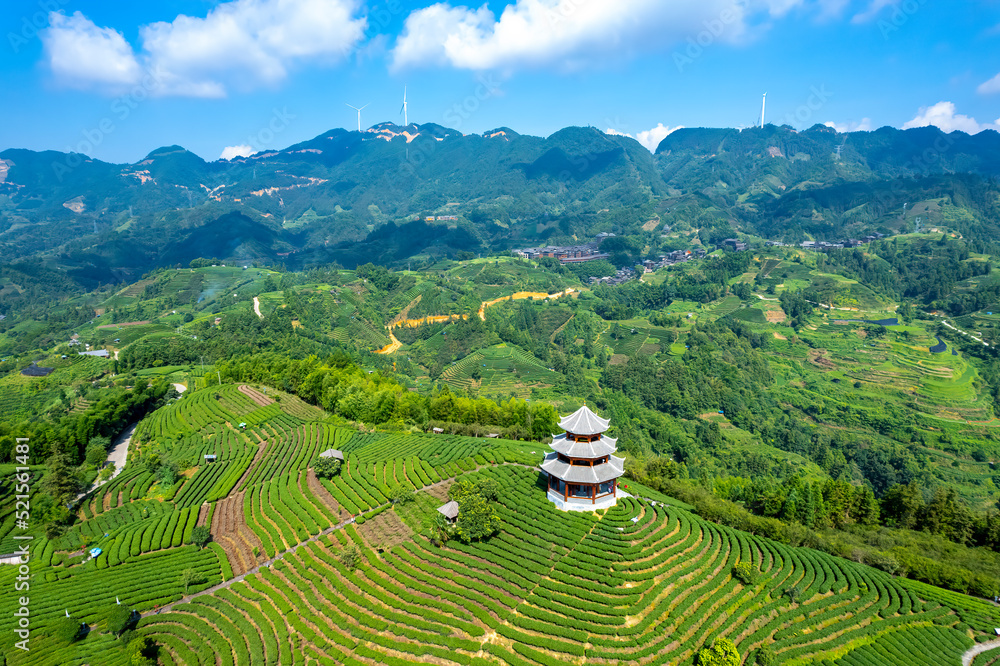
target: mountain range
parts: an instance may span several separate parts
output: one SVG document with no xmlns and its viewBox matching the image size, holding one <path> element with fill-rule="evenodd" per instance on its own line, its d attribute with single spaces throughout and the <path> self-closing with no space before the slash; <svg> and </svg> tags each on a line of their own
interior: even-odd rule
<svg viewBox="0 0 1000 666">
<path fill-rule="evenodd" d="M 0 152 L 0 253 L 8 262 L 32 259 L 64 271 L 83 284 L 130 279 L 156 266 L 184 264 L 198 257 L 304 266 L 337 261 L 348 267 L 369 261 L 388 264 L 502 250 L 526 245 L 583 241 L 600 231 L 645 237 L 643 251 L 657 250 L 656 240 L 667 227 L 700 229 L 704 238 L 744 233 L 786 240 L 833 238 L 868 230 L 898 231 L 904 203 L 924 202 L 929 217 L 964 234 L 990 237 L 997 229 L 1000 134 L 991 130 L 972 135 L 929 128 L 841 133 L 820 124 L 801 132 L 785 126 L 742 129 L 680 128 L 666 137 L 652 154 L 634 139 L 586 127 L 568 127 L 545 138 L 523 135 L 505 127 L 472 136 L 438 125 L 381 123 L 361 132 L 336 129 L 286 148 L 210 163 L 177 145 L 157 149 L 135 164 L 110 164 L 79 154 L 11 149 Z"/>
</svg>

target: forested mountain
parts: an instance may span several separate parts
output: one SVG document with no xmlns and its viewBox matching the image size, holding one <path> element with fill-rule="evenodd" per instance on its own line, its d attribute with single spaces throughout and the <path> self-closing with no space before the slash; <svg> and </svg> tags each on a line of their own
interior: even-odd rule
<svg viewBox="0 0 1000 666">
<path fill-rule="evenodd" d="M 177 145 L 156 149 L 134 165 L 109 164 L 77 154 L 7 150 L 0 155 L 0 253 L 5 259 L 40 258 L 87 286 L 133 278 L 154 267 L 181 264 L 198 257 L 279 263 L 298 268 L 335 261 L 350 267 L 369 261 L 390 264 L 487 253 L 538 244 L 587 242 L 599 231 L 649 236 L 634 243 L 656 252 L 657 225 L 701 230 L 704 243 L 740 232 L 783 240 L 830 239 L 873 231 L 900 231 L 913 224 L 901 216 L 903 204 L 932 200 L 951 227 L 970 237 L 993 238 L 998 200 L 995 178 L 1000 171 L 1000 134 L 989 130 L 973 136 L 929 128 L 839 134 L 821 125 L 799 133 L 786 126 L 744 129 L 680 129 L 664 139 L 653 156 L 632 138 L 579 127 L 565 128 L 546 138 L 521 135 L 505 127 L 471 136 L 434 124 L 399 126 L 385 122 L 362 132 L 336 129 L 287 148 L 210 163 Z"/>
</svg>

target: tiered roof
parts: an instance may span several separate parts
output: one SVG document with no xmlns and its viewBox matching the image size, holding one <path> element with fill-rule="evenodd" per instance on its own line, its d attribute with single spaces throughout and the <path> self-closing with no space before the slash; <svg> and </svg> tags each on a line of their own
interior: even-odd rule
<svg viewBox="0 0 1000 666">
<path fill-rule="evenodd" d="M 562 418 L 559 423 L 559 427 L 571 433 L 579 435 L 592 435 L 605 432 L 609 428 L 610 420 L 600 418 L 585 405 L 574 413 Z"/>
<path fill-rule="evenodd" d="M 550 445 L 552 449 L 571 458 L 579 458 L 594 459 L 609 455 L 616 451 L 616 439 L 604 436 L 598 440 L 590 442 L 580 442 L 569 439 L 564 434 L 555 437 Z"/>
<path fill-rule="evenodd" d="M 624 472 L 624 458 L 610 456 L 609 462 L 593 466 L 583 465 L 573 465 L 560 461 L 557 453 L 549 453 L 541 466 L 542 470 L 566 482 L 580 484 L 597 484 L 606 482 L 622 476 Z"/>
</svg>

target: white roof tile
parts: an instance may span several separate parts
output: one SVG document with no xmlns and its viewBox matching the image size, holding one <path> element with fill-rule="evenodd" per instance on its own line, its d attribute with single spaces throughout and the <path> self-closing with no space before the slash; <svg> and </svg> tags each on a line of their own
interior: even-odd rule
<svg viewBox="0 0 1000 666">
<path fill-rule="evenodd" d="M 610 421 L 599 417 L 585 405 L 573 413 L 565 417 L 560 420 L 559 427 L 567 431 L 575 434 L 586 435 L 602 433 L 608 429 Z"/>
<path fill-rule="evenodd" d="M 616 451 L 616 439 L 605 436 L 594 442 L 579 442 L 565 438 L 565 433 L 554 437 L 550 446 L 554 450 L 571 458 L 581 458 L 594 459 L 612 454 Z"/>
</svg>

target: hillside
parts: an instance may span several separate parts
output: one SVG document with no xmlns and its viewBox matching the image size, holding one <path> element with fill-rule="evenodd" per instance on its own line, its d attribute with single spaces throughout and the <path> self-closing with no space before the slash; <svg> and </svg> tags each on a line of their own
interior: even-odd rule
<svg viewBox="0 0 1000 666">
<path fill-rule="evenodd" d="M 697 650 L 722 637 L 733 641 L 743 656 L 762 648 L 785 663 L 866 663 L 877 653 L 881 663 L 914 665 L 952 663 L 977 640 L 986 640 L 1000 617 L 991 605 L 922 585 L 894 579 L 877 570 L 807 549 L 796 549 L 703 521 L 678 502 L 632 482 L 616 508 L 595 514 L 561 514 L 546 501 L 535 466 L 544 448 L 539 444 L 445 436 L 364 433 L 330 424 L 325 414 L 277 390 L 242 385 L 225 385 L 189 392 L 139 423 L 123 473 L 83 501 L 77 522 L 61 537 L 33 542 L 32 650 L 7 652 L 7 663 L 129 663 L 124 644 L 108 632 L 116 601 L 143 614 L 130 638 L 147 637 L 156 643 L 162 664 L 343 662 L 358 663 L 521 664 L 576 663 L 582 658 L 610 663 L 692 663 Z M 500 530 L 488 539 L 466 543 L 456 538 L 442 542 L 434 517 L 456 477 L 497 481 Z M 318 480 L 310 468 L 324 448 L 342 448 L 346 463 L 333 481 Z M 71 642 L 62 638 L 63 610 L 89 626 L 89 634 Z M 195 526 L 205 524 L 213 539 L 203 551 L 188 543 Z M 399 487 L 416 490 L 411 501 L 392 504 L 386 499 Z M 744 581 L 732 574 L 737 563 L 749 563 L 754 574 Z M 14 568 L 2 567 L 3 584 L 13 584 Z M 95 560 L 81 554 L 96 545 L 104 550 Z M 173 465 L 180 472 L 173 480 L 161 470 Z M 11 617 L 2 618 L 0 629 L 11 631 Z"/>
<path fill-rule="evenodd" d="M 39 260 L 88 287 L 134 279 L 155 267 L 182 265 L 200 257 L 302 268 L 336 261 L 349 268 L 365 263 L 429 265 L 443 257 L 459 258 L 549 243 L 576 243 L 603 231 L 629 237 L 655 253 L 667 228 L 697 230 L 706 243 L 741 233 L 786 240 L 829 240 L 848 235 L 913 230 L 902 204 L 938 200 L 943 218 L 964 235 L 982 241 L 995 237 L 999 195 L 992 177 L 999 173 L 997 132 L 945 134 L 933 128 L 838 134 L 825 126 L 797 132 L 786 126 L 745 129 L 682 129 L 665 138 L 653 156 L 633 139 L 574 126 L 541 139 L 504 129 L 471 136 L 435 124 L 400 126 L 385 122 L 360 133 L 336 129 L 295 145 L 228 161 L 207 162 L 179 146 L 160 147 L 135 164 L 115 166 L 75 154 L 13 150 L 0 151 L 0 250 L 6 261 Z"/>
</svg>

